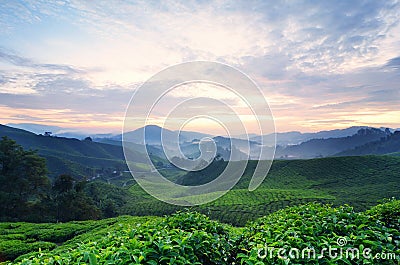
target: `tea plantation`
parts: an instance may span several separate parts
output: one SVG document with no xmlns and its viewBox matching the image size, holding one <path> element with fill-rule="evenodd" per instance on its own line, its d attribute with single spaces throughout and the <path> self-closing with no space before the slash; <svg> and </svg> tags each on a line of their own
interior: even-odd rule
<svg viewBox="0 0 400 265">
<path fill-rule="evenodd" d="M 205 215 L 195 212 L 185 211 L 164 217 L 137 217 L 125 216 L 97 221 L 85 221 L 54 224 L 0 223 L 0 258 L 7 264 L 119 264 L 286 264 L 400 264 L 400 200 L 388 200 L 364 212 L 357 212 L 350 206 L 335 207 L 316 203 L 308 203 L 303 205 L 288 207 L 249 223 L 243 227 L 237 227 L 211 220 Z M 335 253 L 328 253 L 325 249 L 334 249 Z M 307 250 L 307 256 L 300 255 L 303 250 Z"/>
<path fill-rule="evenodd" d="M 377 204 L 378 201 L 384 198 L 400 198 L 400 158 L 388 156 L 361 156 L 357 157 L 337 157 L 303 160 L 275 160 L 268 175 L 259 188 L 251 192 L 247 189 L 258 161 L 249 161 L 244 175 L 233 189 L 216 201 L 203 205 L 191 208 L 208 216 L 213 219 L 237 226 L 243 226 L 248 222 L 269 214 L 288 206 L 302 205 L 311 202 L 331 203 L 335 206 L 349 204 L 357 211 L 363 211 Z M 118 209 L 118 213 L 137 216 L 155 215 L 160 216 L 170 214 L 185 208 L 161 202 L 146 193 L 139 185 L 135 184 L 128 188 L 129 194 L 126 198 L 126 203 Z M 218 170 L 213 170 L 204 172 L 200 171 L 194 172 L 182 177 L 181 181 L 185 183 L 195 185 L 212 180 L 218 176 Z"/>
</svg>

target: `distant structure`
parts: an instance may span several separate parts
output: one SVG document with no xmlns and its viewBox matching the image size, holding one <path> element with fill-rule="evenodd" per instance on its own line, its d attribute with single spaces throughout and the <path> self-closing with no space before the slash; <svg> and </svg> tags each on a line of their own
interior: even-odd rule
<svg viewBox="0 0 400 265">
<path fill-rule="evenodd" d="M 52 136 L 52 132 L 46 132 L 45 131 L 44 136 L 50 136 L 48 137 Z"/>
</svg>

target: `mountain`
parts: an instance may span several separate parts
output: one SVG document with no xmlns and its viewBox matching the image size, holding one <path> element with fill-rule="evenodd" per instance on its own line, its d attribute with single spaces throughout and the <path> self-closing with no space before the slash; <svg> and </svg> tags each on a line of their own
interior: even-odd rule
<svg viewBox="0 0 400 265">
<path fill-rule="evenodd" d="M 367 143 L 363 145 L 350 149 L 340 152 L 335 155 L 340 156 L 350 156 L 367 155 L 371 154 L 380 155 L 388 154 L 393 155 L 399 155 L 400 151 L 400 130 L 389 134 L 377 141 Z"/>
<path fill-rule="evenodd" d="M 81 140 L 70 138 L 37 135 L 31 132 L 3 125 L 0 125 L 0 137 L 6 136 L 16 141 L 26 149 L 38 150 L 38 154 L 46 158 L 49 171 L 49 176 L 53 177 L 65 173 L 67 173 L 77 177 L 86 176 L 92 177 L 96 174 L 102 174 L 107 171 L 108 172 L 118 170 L 126 170 L 125 157 L 121 146 L 95 142 L 88 140 Z M 137 161 L 141 161 L 142 154 L 134 150 L 129 150 L 131 155 L 137 157 Z"/>
<path fill-rule="evenodd" d="M 278 143 L 275 154 L 275 158 L 292 159 L 305 159 L 319 157 L 335 156 L 395 153 L 399 151 L 393 144 L 394 139 L 384 143 L 375 143 L 372 147 L 371 143 L 392 135 L 393 129 L 384 128 L 356 127 L 312 133 L 289 132 L 276 134 Z M 182 154 L 178 151 L 176 141 L 179 140 L 179 148 L 185 156 L 195 159 L 200 156 L 199 140 L 211 136 L 207 134 L 188 131 L 174 131 L 154 125 L 149 125 L 124 134 L 124 138 L 129 144 L 131 151 L 135 152 L 134 157 L 140 158 L 146 151 L 143 145 L 143 135 L 145 134 L 147 152 L 152 156 L 166 159 L 163 149 L 168 151 L 175 156 L 182 159 Z M 62 152 L 62 157 L 74 163 L 78 162 L 79 167 L 75 163 L 73 167 L 78 168 L 86 167 L 77 157 L 94 157 L 98 159 L 110 159 L 110 156 L 103 157 L 103 151 L 96 151 L 91 149 L 107 146 L 106 150 L 116 148 L 120 151 L 118 156 L 112 155 L 112 159 L 118 159 L 120 164 L 124 159 L 121 140 L 123 135 L 110 136 L 106 134 L 105 137 L 95 137 L 87 148 L 89 154 L 77 152 L 74 148 L 66 148 L 74 142 L 78 142 L 82 145 L 89 144 L 82 141 L 60 137 L 50 137 L 35 135 L 36 140 L 24 145 L 30 148 L 38 149 L 41 154 L 56 157 L 55 151 L 58 155 Z M 249 158 L 254 160 L 261 159 L 271 159 L 267 156 L 273 151 L 268 145 L 260 145 L 261 136 L 252 137 L 250 141 L 242 139 L 217 136 L 212 138 L 216 145 L 218 154 L 225 160 L 245 160 Z M 271 134 L 263 136 L 263 140 L 270 141 L 276 135 Z M 58 128 L 50 126 L 43 127 L 38 126 L 36 130 Z M 161 133 L 165 139 L 161 147 Z M 23 145 L 28 139 L 19 139 Z M 259 157 L 261 150 L 265 156 Z M 43 139 L 48 139 L 43 146 Z M 75 171 L 83 172 L 81 168 Z M 60 141 L 56 145 L 54 141 Z M 88 165 L 93 166 L 95 162 Z M 70 156 L 75 156 L 73 160 Z M 29 139 L 33 138 L 32 134 Z"/>
<path fill-rule="evenodd" d="M 357 133 L 351 136 L 337 138 L 319 139 L 313 139 L 302 143 L 297 145 L 293 145 L 284 147 L 277 147 L 276 153 L 275 157 L 280 158 L 302 158 L 300 159 L 310 158 L 332 156 L 337 154 L 345 150 L 351 149 L 365 144 L 371 142 L 377 141 L 382 138 L 387 136 L 389 132 L 374 128 L 362 128 L 357 131 Z"/>
<path fill-rule="evenodd" d="M 259 155 L 261 146 L 257 142 L 234 138 L 230 138 L 219 136 L 212 138 L 215 140 L 216 144 L 220 149 L 224 149 L 228 151 L 232 149 L 235 151 L 231 153 L 235 155 L 232 160 L 237 160 L 256 159 L 260 159 Z M 222 156 L 225 160 L 229 160 L 230 152 L 226 157 Z"/>
<path fill-rule="evenodd" d="M 206 137 L 210 138 L 213 136 L 207 134 L 189 131 L 174 131 L 160 127 L 156 125 L 148 125 L 146 126 L 124 134 L 124 140 L 131 143 L 138 144 L 144 144 L 143 137 L 145 134 L 145 140 L 148 152 L 153 153 L 162 158 L 166 158 L 163 149 L 169 150 L 177 156 L 182 158 L 182 155 L 177 153 L 176 141 L 179 139 L 179 146 L 183 154 L 187 157 L 194 159 L 200 156 L 199 141 Z M 224 160 L 229 160 L 231 153 L 230 148 L 230 140 L 235 145 L 239 145 L 232 148 L 238 148 L 233 153 L 232 160 L 247 159 L 247 154 L 239 150 L 242 145 L 247 144 L 247 141 L 238 139 L 232 139 L 218 136 L 213 138 L 217 144 L 217 149 L 216 153 L 220 155 Z M 123 135 L 119 135 L 111 138 L 112 141 L 121 141 Z M 164 140 L 161 147 L 161 134 L 163 134 Z M 253 144 L 258 144 L 254 142 L 250 142 Z"/>
<path fill-rule="evenodd" d="M 290 132 L 284 133 L 276 133 L 278 146 L 277 144 L 275 155 L 276 158 L 287 158 L 292 159 L 296 158 L 305 159 L 309 158 L 333 156 L 347 150 L 355 148 L 371 142 L 377 141 L 393 132 L 393 129 L 380 128 L 380 129 L 362 126 L 355 126 L 345 129 L 341 129 L 311 133 Z M 177 149 L 175 142 L 179 138 L 179 146 L 184 155 L 193 159 L 199 157 L 200 153 L 199 146 L 199 140 L 205 137 L 212 137 L 206 134 L 186 131 L 179 132 L 161 128 L 155 125 L 149 125 L 131 132 L 125 133 L 124 138 L 133 144 L 143 144 L 142 138 L 145 132 L 147 147 L 149 152 L 164 159 L 166 158 L 163 149 L 176 151 Z M 268 142 L 264 145 L 260 145 L 257 141 L 261 140 L 260 136 L 252 137 L 250 141 L 242 139 L 217 136 L 213 138 L 217 147 L 217 153 L 225 160 L 229 160 L 232 152 L 231 160 L 243 160 L 248 158 L 253 159 L 269 159 L 268 155 L 272 152 L 271 147 L 268 147 Z M 121 142 L 122 135 L 118 135 L 110 138 L 95 138 L 95 141 L 121 146 Z M 267 141 L 271 141 L 275 135 L 265 135 L 263 139 Z M 165 141 L 161 147 L 161 134 L 163 134 Z M 258 157 L 262 149 L 265 156 Z M 375 152 L 371 154 L 379 154 Z"/>
<path fill-rule="evenodd" d="M 231 153 L 233 154 L 230 160 L 238 160 L 247 159 L 248 156 L 258 158 L 258 154 L 261 147 L 256 141 L 248 141 L 243 139 L 218 136 L 213 137 L 212 135 L 190 131 L 173 131 L 154 125 L 149 125 L 124 134 L 124 140 L 138 144 L 143 144 L 143 136 L 145 133 L 146 144 L 159 150 L 158 154 L 161 158 L 166 156 L 161 152 L 162 148 L 172 150 L 176 150 L 176 140 L 179 139 L 180 148 L 185 156 L 194 158 L 198 157 L 200 153 L 199 146 L 199 141 L 205 137 L 212 138 L 215 142 L 217 146 L 217 153 L 225 160 L 229 160 Z M 122 135 L 118 135 L 110 139 L 116 141 L 121 141 Z M 163 147 L 161 146 L 161 132 L 164 138 Z M 235 151 L 231 152 L 231 147 Z"/>
<path fill-rule="evenodd" d="M 223 136 L 218 136 L 212 138 L 214 142 L 217 149 L 215 154 L 218 155 L 225 160 L 230 160 L 234 161 L 243 160 L 247 160 L 249 151 L 248 141 L 244 140 L 222 137 Z M 180 143 L 180 148 L 182 152 L 185 156 L 190 157 L 196 160 L 200 155 L 200 145 L 204 144 L 203 146 L 206 150 L 205 143 L 200 143 L 200 141 L 195 138 L 192 142 L 188 142 Z M 214 145 L 209 140 L 208 149 L 210 150 L 214 150 Z M 249 142 L 252 144 L 259 145 L 254 142 Z"/>
<path fill-rule="evenodd" d="M 45 134 L 45 132 L 50 132 L 55 133 L 64 130 L 63 128 L 56 126 L 43 125 L 39 124 L 29 123 L 10 123 L 5 125 L 7 126 L 28 131 L 37 134 Z"/>
<path fill-rule="evenodd" d="M 355 126 L 344 129 L 339 129 L 323 131 L 318 132 L 314 133 L 303 133 L 296 131 L 280 133 L 270 134 L 265 135 L 261 136 L 256 136 L 250 137 L 250 141 L 251 140 L 261 143 L 262 139 L 264 145 L 271 145 L 276 134 L 276 144 L 282 146 L 293 145 L 297 145 L 303 142 L 308 141 L 312 139 L 319 139 L 340 138 L 354 135 L 361 129 L 369 128 L 366 126 Z"/>
<path fill-rule="evenodd" d="M 162 128 L 156 125 L 146 125 L 146 126 L 135 130 L 130 132 L 126 132 L 123 136 L 126 141 L 140 144 L 144 143 L 143 139 L 145 139 L 146 144 L 155 145 L 161 145 L 161 135 L 162 133 L 166 144 L 175 143 L 178 138 L 180 142 L 190 142 L 195 139 L 201 139 L 205 137 L 210 137 L 210 135 L 202 133 L 195 132 L 189 131 L 174 131 L 164 128 Z M 113 140 L 122 141 L 122 135 L 118 135 L 110 138 Z"/>
<path fill-rule="evenodd" d="M 110 133 L 104 134 L 96 134 L 78 131 L 66 128 L 64 128 L 57 126 L 52 126 L 39 124 L 29 123 L 10 123 L 5 125 L 7 126 L 28 131 L 37 134 L 45 134 L 45 133 L 50 131 L 51 135 L 60 137 L 71 138 L 83 139 L 89 136 L 89 137 L 94 138 L 110 138 L 114 136 L 115 134 Z"/>
<path fill-rule="evenodd" d="M 168 142 L 178 140 L 179 135 L 171 130 L 165 129 L 155 125 L 147 125 L 147 126 L 140 128 L 130 132 L 127 132 L 123 135 L 117 135 L 111 139 L 118 140 L 122 140 L 122 137 L 126 141 L 139 144 L 144 144 L 144 143 L 152 145 L 159 145 L 161 142 L 161 133 Z"/>
</svg>

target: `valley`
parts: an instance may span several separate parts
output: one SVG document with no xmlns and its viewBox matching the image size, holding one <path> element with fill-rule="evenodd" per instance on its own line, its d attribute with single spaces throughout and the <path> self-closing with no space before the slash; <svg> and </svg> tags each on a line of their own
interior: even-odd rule
<svg viewBox="0 0 400 265">
<path fill-rule="evenodd" d="M 253 172 L 260 160 L 249 160 L 242 178 L 230 191 L 215 201 L 200 206 L 184 207 L 164 203 L 147 194 L 135 181 L 130 174 L 125 163 L 121 143 L 116 139 L 74 139 L 39 135 L 26 131 L 5 126 L 0 126 L 1 135 L 15 139 L 26 149 L 36 149 L 38 154 L 44 157 L 49 171 L 49 180 L 53 186 L 60 180 L 59 175 L 71 176 L 75 184 L 73 189 L 67 192 L 86 200 L 85 204 L 70 206 L 65 205 L 56 207 L 71 207 L 69 216 L 49 212 L 46 219 L 36 219 L 39 221 L 54 222 L 56 217 L 68 222 L 63 225 L 52 224 L 45 233 L 45 226 L 23 223 L 12 223 L 13 219 L 9 217 L 1 217 L 9 223 L 1 223 L 3 242 L 0 246 L 0 260 L 15 260 L 15 264 L 25 259 L 49 264 L 66 259 L 75 259 L 67 255 L 75 255 L 73 250 L 68 250 L 67 254 L 61 253 L 78 242 L 85 242 L 77 253 L 90 264 L 95 264 L 107 256 L 100 248 L 92 253 L 93 246 L 86 240 L 100 240 L 105 247 L 110 246 L 106 235 L 116 233 L 117 245 L 124 241 L 126 236 L 115 230 L 119 226 L 130 228 L 143 223 L 143 231 L 149 231 L 167 220 L 177 219 L 182 221 L 197 218 L 191 225 L 195 225 L 201 231 L 206 228 L 202 225 L 197 226 L 196 222 L 211 222 L 213 226 L 230 231 L 229 238 L 235 242 L 235 247 L 247 243 L 237 241 L 237 234 L 244 230 L 248 236 L 268 219 L 279 218 L 288 219 L 292 212 L 307 206 L 323 212 L 349 211 L 342 205 L 349 205 L 352 214 L 357 216 L 381 203 L 385 205 L 397 205 L 400 197 L 400 158 L 397 143 L 398 134 L 377 129 L 359 129 L 356 134 L 347 137 L 308 140 L 298 145 L 289 145 L 282 149 L 293 154 L 303 154 L 306 158 L 317 151 L 310 151 L 313 146 L 318 146 L 319 150 L 328 150 L 322 158 L 295 159 L 288 156 L 274 160 L 267 177 L 258 189 L 249 192 L 248 188 Z M 151 150 L 151 159 L 163 176 L 181 185 L 190 186 L 202 185 L 216 179 L 229 163 L 238 163 L 222 158 L 216 159 L 207 167 L 199 171 L 186 172 L 174 166 L 166 160 L 155 134 L 152 145 L 146 146 L 147 150 Z M 250 252 L 241 252 L 233 249 L 217 251 L 234 251 L 228 256 L 233 260 L 260 260 Z M 129 151 L 139 158 L 145 155 L 141 143 L 131 143 Z M 160 259 L 169 256 L 166 251 L 160 257 L 141 254 L 133 260 L 158 260 L 158 264 L 164 264 Z M 86 207 L 86 216 L 78 220 L 93 219 L 103 219 L 98 221 L 73 221 L 82 209 L 78 207 Z M 229 153 L 230 139 L 219 137 L 217 143 Z M 146 163 L 136 163 L 135 168 L 148 170 Z M 186 146 L 194 144 L 190 137 L 181 143 Z M 53 191 L 49 195 L 56 204 L 58 196 Z M 398 251 L 399 241 L 395 241 L 391 251 Z M 33 221 L 34 215 L 25 220 L 20 214 L 19 221 Z M 121 258 L 111 258 L 125 263 L 127 258 L 121 254 Z M 27 254 L 40 248 L 44 254 Z M 396 217 L 400 212 L 399 208 L 393 208 L 392 212 Z M 188 254 L 188 258 L 195 260 L 203 258 Z M 233 139 L 232 143 L 241 144 L 244 140 Z M 140 244 L 149 245 L 147 239 Z M 220 255 L 211 250 L 210 255 Z M 252 141 L 251 145 L 256 146 L 258 142 Z M 337 211 L 328 207 L 339 207 Z M 395 218 L 393 225 L 399 225 Z M 322 240 L 317 236 L 312 240 Z M 200 135 L 190 134 L 193 138 Z M 388 199 L 395 201 L 388 204 Z M 343 148 L 347 150 L 338 153 Z M 10 247 L 16 251 L 10 252 Z M 196 152 L 196 148 L 189 147 Z"/>
</svg>

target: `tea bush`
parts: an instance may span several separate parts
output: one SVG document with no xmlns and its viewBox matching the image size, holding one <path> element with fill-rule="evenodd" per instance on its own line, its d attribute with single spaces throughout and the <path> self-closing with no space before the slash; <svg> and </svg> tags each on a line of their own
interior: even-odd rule
<svg viewBox="0 0 400 265">
<path fill-rule="evenodd" d="M 0 261 L 3 260 L 9 260 L 19 256 L 23 254 L 31 252 L 36 251 L 39 249 L 47 250 L 54 249 L 57 245 L 53 243 L 49 242 L 44 242 L 40 241 L 34 242 L 28 242 L 21 240 L 4 240 L 0 241 Z"/>
<path fill-rule="evenodd" d="M 229 234 L 225 225 L 209 220 L 206 216 L 195 213 L 180 213 L 164 219 L 157 219 L 143 223 L 124 222 L 112 226 L 107 234 L 95 241 L 90 240 L 85 243 L 78 243 L 74 246 L 58 248 L 52 252 L 42 251 L 34 254 L 16 264 L 140 264 L 230 264 L 229 256 L 234 245 L 229 239 Z"/>
<path fill-rule="evenodd" d="M 400 230 L 400 200 L 391 199 L 389 200 L 384 200 L 383 203 L 371 208 L 371 209 L 366 211 L 368 215 L 377 220 L 384 222 L 386 226 L 394 228 L 398 230 Z"/>
<path fill-rule="evenodd" d="M 364 212 L 357 212 L 349 206 L 334 207 L 317 203 L 310 203 L 299 206 L 289 207 L 270 215 L 249 223 L 245 227 L 237 228 L 211 220 L 207 216 L 194 212 L 182 212 L 165 217 L 122 217 L 99 221 L 93 221 L 89 223 L 97 228 L 77 236 L 57 247 L 53 245 L 34 246 L 40 250 L 19 257 L 8 265 L 49 264 L 122 264 L 189 264 L 222 265 L 244 264 L 248 265 L 273 264 L 400 264 L 400 258 L 399 201 L 389 200 Z M 20 243 L 29 238 L 18 229 L 19 233 L 10 237 L 8 241 L 22 250 Z M 0 234 L 10 236 L 4 231 L 11 226 L 18 228 L 18 224 L 0 224 Z M 376 259 L 378 253 L 397 254 L 396 258 Z M 369 256 L 362 255 L 369 249 Z M 305 257 L 300 256 L 305 248 Z M 26 248 L 25 253 L 31 250 Z M 278 252 L 282 249 L 287 252 Z M 333 252 L 329 254 L 330 247 Z"/>
<path fill-rule="evenodd" d="M 0 223 L 0 262 L 6 260 L 12 260 L 23 254 L 36 251 L 55 248 L 57 244 L 62 243 L 79 235 L 94 230 L 101 228 L 120 221 L 123 217 L 122 217 L 95 221 L 87 221 L 63 223 L 47 223 L 41 224 L 20 222 L 14 223 Z"/>
<path fill-rule="evenodd" d="M 367 213 L 357 213 L 349 206 L 334 207 L 314 203 L 285 209 L 258 220 L 248 225 L 240 245 L 241 252 L 238 257 L 241 264 L 301 264 L 305 261 L 309 264 L 377 264 L 373 257 L 363 256 L 363 251 L 367 248 L 371 249 L 371 254 L 384 253 L 395 253 L 400 259 L 400 231 L 384 223 L 380 214 L 387 211 L 377 211 L 382 208 L 387 209 L 388 205 L 382 205 L 370 211 L 376 213 L 375 218 Z M 380 260 L 378 264 L 397 264 L 398 260 Z M 356 257 L 352 253 L 353 248 L 357 248 L 360 257 Z M 316 256 L 308 254 L 308 251 L 315 251 Z M 325 251 L 332 249 L 332 256 Z M 305 254 L 303 258 L 302 250 Z"/>
</svg>

